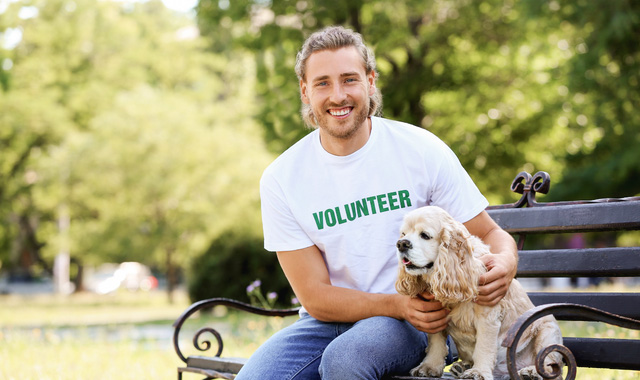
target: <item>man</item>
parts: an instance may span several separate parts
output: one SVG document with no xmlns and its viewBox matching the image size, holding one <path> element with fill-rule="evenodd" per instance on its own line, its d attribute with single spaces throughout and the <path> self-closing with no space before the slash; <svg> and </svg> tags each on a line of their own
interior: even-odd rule
<svg viewBox="0 0 640 380">
<path fill-rule="evenodd" d="M 441 206 L 492 247 L 492 253 L 484 261 L 489 270 L 482 278 L 478 303 L 492 305 L 502 298 L 515 274 L 517 263 L 517 250 L 513 239 L 496 225 L 484 210 L 488 203 L 475 186 L 451 150 L 431 133 L 416 127 L 374 116 L 380 104 L 374 57 L 358 34 L 341 27 L 329 27 L 310 36 L 298 54 L 296 68 L 299 81 L 305 122 L 316 129 L 285 152 L 266 169 L 260 182 L 266 250 L 276 251 L 282 268 L 303 308 L 299 321 L 277 333 L 258 349 L 238 375 L 237 380 L 258 379 L 288 380 L 293 379 L 379 379 L 389 374 L 406 373 L 421 362 L 427 342 L 425 335 L 446 329 L 448 311 L 428 293 L 415 299 L 397 294 L 394 288 L 397 271 L 395 244 L 402 218 L 409 210 L 429 204 Z"/>
</svg>

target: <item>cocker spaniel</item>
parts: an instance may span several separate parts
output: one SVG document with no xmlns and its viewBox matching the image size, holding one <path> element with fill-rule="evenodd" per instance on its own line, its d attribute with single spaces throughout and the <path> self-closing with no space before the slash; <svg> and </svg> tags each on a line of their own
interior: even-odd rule
<svg viewBox="0 0 640 380">
<path fill-rule="evenodd" d="M 435 206 L 427 206 L 412 211 L 405 216 L 397 246 L 399 262 L 399 275 L 396 286 L 398 293 L 415 297 L 424 292 L 432 293 L 450 312 L 448 326 L 445 331 L 428 335 L 428 345 L 425 359 L 410 372 L 412 376 L 442 377 L 448 350 L 446 344 L 447 334 L 453 338 L 461 360 L 453 364 L 451 371 L 456 377 L 480 380 L 508 377 L 506 365 L 506 349 L 500 345 L 512 323 L 522 314 L 534 306 L 517 280 L 513 280 L 505 297 L 495 307 L 481 306 L 474 302 L 478 294 L 478 279 L 486 270 L 485 265 L 477 258 L 490 252 L 489 247 L 477 237 L 470 235 L 464 225 L 456 221 L 444 210 Z M 517 360 L 520 376 L 526 379 L 541 379 L 535 368 L 535 357 L 539 351 L 552 344 L 562 344 L 561 332 L 553 316 L 548 316 L 534 322 L 523 335 L 517 354 Z M 560 373 L 563 364 L 561 354 L 554 352 L 545 358 L 545 371 Z"/>
</svg>

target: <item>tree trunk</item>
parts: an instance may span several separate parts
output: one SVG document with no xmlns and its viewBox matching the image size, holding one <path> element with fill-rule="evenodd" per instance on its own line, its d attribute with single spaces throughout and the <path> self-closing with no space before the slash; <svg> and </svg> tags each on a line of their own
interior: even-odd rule
<svg viewBox="0 0 640 380">
<path fill-rule="evenodd" d="M 169 246 L 166 250 L 166 257 L 167 279 L 167 292 L 168 302 L 173 305 L 174 301 L 174 291 L 177 284 L 176 273 L 176 269 L 173 262 L 173 255 L 175 248 Z"/>
</svg>

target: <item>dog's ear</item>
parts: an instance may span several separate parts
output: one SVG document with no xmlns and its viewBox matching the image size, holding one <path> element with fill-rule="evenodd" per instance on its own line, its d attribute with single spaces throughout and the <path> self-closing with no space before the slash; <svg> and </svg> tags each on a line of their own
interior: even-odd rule
<svg viewBox="0 0 640 380">
<path fill-rule="evenodd" d="M 402 264 L 399 264 L 399 271 L 395 285 L 395 287 L 398 293 L 404 295 L 408 295 L 414 297 L 423 292 L 428 288 L 425 281 L 421 279 L 421 276 L 413 276 L 408 274 Z"/>
<path fill-rule="evenodd" d="M 432 290 L 436 298 L 444 303 L 455 303 L 471 301 L 477 296 L 478 290 L 478 276 L 473 267 L 472 250 L 469 243 L 469 233 L 463 225 L 452 218 L 448 218 L 443 221 L 443 226 L 440 236 L 440 243 L 438 255 L 434 264 L 434 268 L 432 280 Z"/>
</svg>

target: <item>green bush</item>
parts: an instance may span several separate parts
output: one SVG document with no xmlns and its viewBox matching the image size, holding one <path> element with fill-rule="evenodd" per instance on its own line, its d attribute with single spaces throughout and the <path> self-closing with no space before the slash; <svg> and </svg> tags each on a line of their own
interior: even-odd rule
<svg viewBox="0 0 640 380">
<path fill-rule="evenodd" d="M 277 293 L 278 297 L 275 306 L 288 308 L 292 306 L 291 300 L 294 296 L 286 278 L 280 267 L 275 253 L 264 250 L 262 236 L 256 236 L 237 230 L 231 230 L 220 235 L 203 254 L 195 259 L 192 264 L 188 284 L 188 293 L 192 302 L 213 297 L 223 297 L 236 299 L 247 303 L 251 302 L 247 293 L 247 288 L 259 279 L 261 290 L 267 293 Z"/>
</svg>

